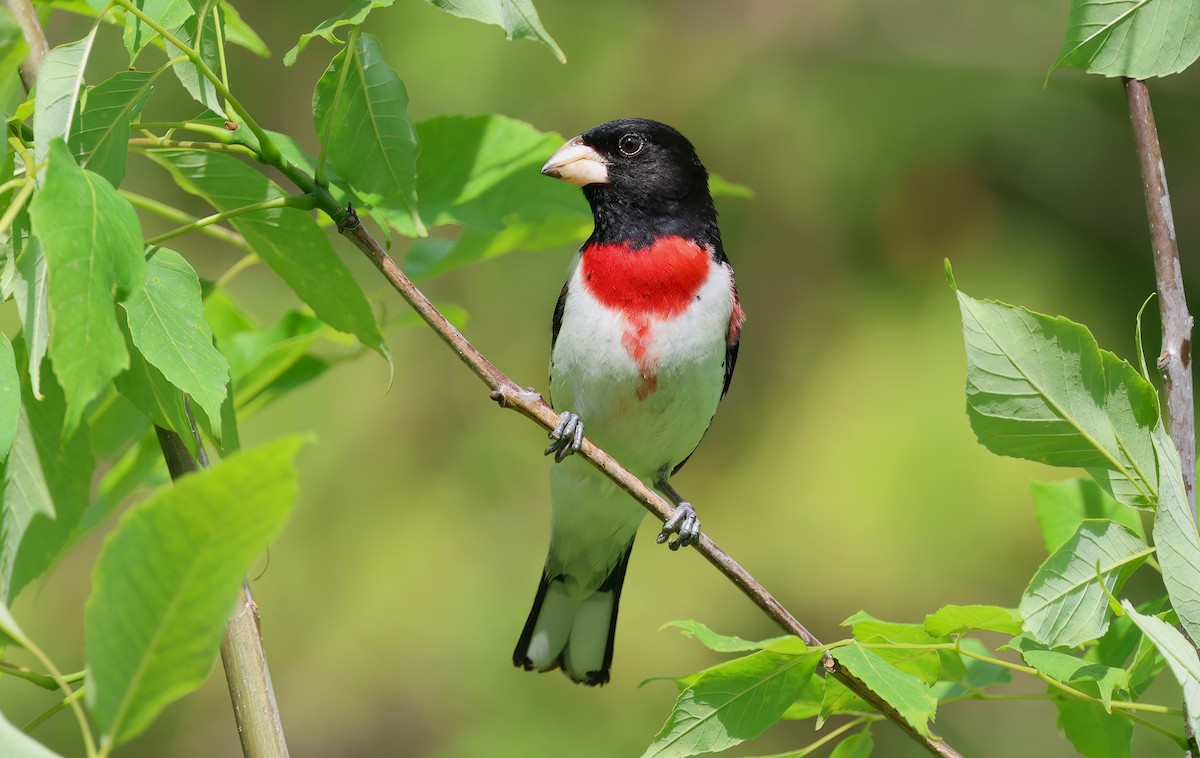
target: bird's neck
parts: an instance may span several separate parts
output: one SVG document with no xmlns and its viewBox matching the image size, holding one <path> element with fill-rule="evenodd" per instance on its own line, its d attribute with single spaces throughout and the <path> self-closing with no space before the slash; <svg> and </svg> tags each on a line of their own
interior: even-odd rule
<svg viewBox="0 0 1200 758">
<path fill-rule="evenodd" d="M 680 198 L 644 198 L 616 193 L 604 185 L 592 185 L 584 188 L 593 213 L 594 229 L 589 244 L 623 244 L 636 248 L 650 247 L 658 239 L 670 236 L 681 237 L 715 249 L 722 249 L 715 208 L 708 192 L 692 193 Z"/>
</svg>

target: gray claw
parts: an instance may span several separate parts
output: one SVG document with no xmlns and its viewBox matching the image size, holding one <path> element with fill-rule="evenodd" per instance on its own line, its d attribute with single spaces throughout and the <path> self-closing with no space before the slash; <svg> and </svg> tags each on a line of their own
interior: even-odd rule
<svg viewBox="0 0 1200 758">
<path fill-rule="evenodd" d="M 544 454 L 549 455 L 553 452 L 556 462 L 561 462 L 569 455 L 578 451 L 582 446 L 584 435 L 584 424 L 579 416 L 567 411 L 561 413 L 558 426 L 548 434 L 553 441 L 546 449 Z"/>
<path fill-rule="evenodd" d="M 669 548 L 674 551 L 691 544 L 697 540 L 700 534 L 700 521 L 695 510 L 689 503 L 681 501 L 672 515 L 664 525 L 656 540 L 657 544 L 667 543 Z M 671 534 L 679 535 L 674 541 L 667 542 Z"/>
</svg>

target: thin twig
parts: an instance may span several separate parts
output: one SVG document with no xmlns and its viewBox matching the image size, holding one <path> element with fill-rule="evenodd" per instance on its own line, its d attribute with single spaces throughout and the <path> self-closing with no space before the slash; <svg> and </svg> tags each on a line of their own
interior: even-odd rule
<svg viewBox="0 0 1200 758">
<path fill-rule="evenodd" d="M 340 232 L 354 243 L 376 266 L 385 278 L 468 367 L 492 390 L 491 397 L 503 407 L 510 408 L 535 421 L 549 431 L 558 425 L 558 415 L 535 391 L 522 389 L 498 369 L 453 326 L 409 279 L 361 223 L 351 208 L 338 226 Z M 823 644 L 739 564 L 705 535 L 701 534 L 694 548 L 786 631 L 797 636 L 812 648 Z M 941 739 L 924 737 L 891 706 L 826 652 L 822 662 L 827 672 L 869 703 L 934 755 L 959 758 L 961 754 Z M 672 506 L 600 448 L 585 439 L 579 454 L 610 478 L 661 521 L 666 521 L 672 513 Z"/>
<path fill-rule="evenodd" d="M 1166 400 L 1166 415 L 1170 436 L 1179 453 L 1185 490 L 1195 526 L 1197 505 L 1196 478 L 1195 419 L 1191 357 L 1193 319 L 1187 307 L 1171 205 L 1160 144 L 1147 85 L 1142 81 L 1126 78 L 1124 84 L 1142 177 L 1151 238 L 1162 329 L 1162 351 L 1156 362 L 1162 378 Z M 1189 747 L 1186 757 L 1200 756 L 1200 749 L 1189 718 L 1184 718 L 1184 725 Z"/>
<path fill-rule="evenodd" d="M 26 92 L 32 91 L 36 83 L 42 62 L 49 51 L 48 43 L 35 10 L 29 0 L 5 0 L 5 5 L 12 13 L 21 29 L 30 50 L 20 66 L 20 74 Z"/>
</svg>

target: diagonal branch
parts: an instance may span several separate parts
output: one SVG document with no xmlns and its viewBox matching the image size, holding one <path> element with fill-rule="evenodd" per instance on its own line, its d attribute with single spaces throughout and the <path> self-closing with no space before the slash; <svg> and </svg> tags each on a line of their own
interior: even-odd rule
<svg viewBox="0 0 1200 758">
<path fill-rule="evenodd" d="M 413 283 L 360 222 L 355 211 L 342 212 L 338 227 L 340 233 L 352 241 L 375 265 L 384 277 L 470 369 L 492 390 L 491 397 L 504 407 L 514 410 L 550 430 L 557 427 L 559 416 L 535 391 L 522 389 L 497 368 L 452 325 L 445 318 Z M 694 546 L 697 551 L 787 632 L 795 635 L 813 648 L 822 643 L 739 564 L 706 535 L 701 534 Z M 579 454 L 604 473 L 661 521 L 666 521 L 672 513 L 672 506 L 604 451 L 585 439 Z M 924 737 L 889 704 L 826 653 L 822 662 L 825 670 L 877 709 L 931 753 L 946 758 L 962 758 L 955 749 L 940 739 Z"/>
</svg>

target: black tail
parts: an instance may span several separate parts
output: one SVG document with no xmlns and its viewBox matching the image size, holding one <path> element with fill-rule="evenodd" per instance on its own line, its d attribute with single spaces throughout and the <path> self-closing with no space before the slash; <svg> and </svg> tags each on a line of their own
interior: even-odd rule
<svg viewBox="0 0 1200 758">
<path fill-rule="evenodd" d="M 568 596 L 565 576 L 548 577 L 543 572 L 533 605 L 513 655 L 513 665 L 527 670 L 548 671 L 559 667 L 574 681 L 590 686 L 603 685 L 609 681 L 615 641 L 615 630 L 621 592 L 632 548 L 632 542 L 603 583 L 590 595 L 580 600 Z"/>
</svg>

